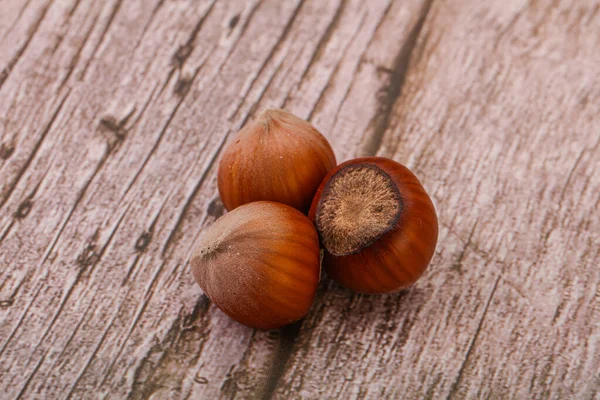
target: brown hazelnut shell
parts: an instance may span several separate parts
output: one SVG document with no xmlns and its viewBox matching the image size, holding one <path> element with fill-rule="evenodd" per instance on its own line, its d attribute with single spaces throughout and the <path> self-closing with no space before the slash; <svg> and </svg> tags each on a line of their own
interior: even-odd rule
<svg viewBox="0 0 600 400">
<path fill-rule="evenodd" d="M 245 126 L 224 150 L 218 167 L 218 187 L 221 198 L 226 210 L 232 210 L 241 205 L 260 200 L 280 202 L 307 213 L 315 192 L 324 177 L 336 164 L 335 156 L 329 143 L 324 136 L 309 123 L 284 110 L 265 110 L 253 121 Z"/>
<path fill-rule="evenodd" d="M 315 295 L 320 274 L 319 243 L 315 228 L 307 217 L 291 207 L 276 202 L 254 202 L 239 207 L 221 217 L 204 232 L 191 258 L 191 269 L 196 282 L 221 311 L 233 319 L 252 328 L 267 329 L 277 328 L 301 319 L 308 313 Z"/>
<path fill-rule="evenodd" d="M 438 222 L 434 205 L 417 177 L 407 168 L 392 160 L 379 157 L 365 157 L 344 162 L 328 173 L 316 193 L 308 216 L 316 225 L 323 242 L 324 227 L 320 228 L 317 219 L 324 196 L 328 196 L 327 189 L 334 176 L 352 168 L 374 168 L 386 175 L 396 188 L 400 199 L 400 212 L 390 221 L 390 225 L 379 237 L 364 243 L 359 242 L 360 246 L 347 254 L 334 255 L 325 247 L 323 263 L 329 277 L 352 290 L 365 293 L 384 293 L 398 291 L 416 282 L 426 269 L 434 253 L 438 236 Z"/>
</svg>

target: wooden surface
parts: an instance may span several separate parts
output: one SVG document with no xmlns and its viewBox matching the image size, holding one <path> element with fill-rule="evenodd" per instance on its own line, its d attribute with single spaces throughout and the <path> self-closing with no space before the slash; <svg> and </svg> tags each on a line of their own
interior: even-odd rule
<svg viewBox="0 0 600 400">
<path fill-rule="evenodd" d="M 372 0 L 217 1 L 181 0 L 0 0 L 0 376 L 1 398 L 263 399 L 498 398 L 600 399 L 600 2 L 593 0 Z M 339 162 L 361 154 L 389 156 L 413 169 L 435 201 L 441 225 L 437 252 L 425 276 L 411 290 L 388 296 L 356 295 L 329 282 L 322 283 L 311 314 L 302 322 L 278 331 L 252 331 L 229 320 L 205 298 L 194 282 L 187 263 L 196 238 L 224 211 L 217 197 L 215 159 L 241 126 L 265 107 L 282 107 L 313 122 L 331 141 Z"/>
</svg>

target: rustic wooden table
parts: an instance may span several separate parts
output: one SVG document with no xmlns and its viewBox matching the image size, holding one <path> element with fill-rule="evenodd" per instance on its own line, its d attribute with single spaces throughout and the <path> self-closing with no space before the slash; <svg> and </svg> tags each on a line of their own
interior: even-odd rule
<svg viewBox="0 0 600 400">
<path fill-rule="evenodd" d="M 0 398 L 305 399 L 453 398 L 599 399 L 600 390 L 600 3 L 596 0 L 368 0 L 235 0 L 0 0 Z M 331 141 L 339 161 L 359 155 L 383 155 L 408 165 L 420 177 L 439 211 L 440 237 L 432 265 L 415 287 L 393 296 L 356 295 L 330 282 L 322 283 L 312 311 L 304 321 L 278 331 L 253 331 L 229 320 L 201 294 L 187 266 L 197 236 L 224 211 L 216 192 L 215 159 L 244 123 L 266 107 L 281 107 L 313 122 Z"/>
</svg>

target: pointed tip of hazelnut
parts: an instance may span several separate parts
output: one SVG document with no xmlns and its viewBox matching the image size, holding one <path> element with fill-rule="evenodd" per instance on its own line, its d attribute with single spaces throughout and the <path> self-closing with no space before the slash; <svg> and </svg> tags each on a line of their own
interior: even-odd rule
<svg viewBox="0 0 600 400">
<path fill-rule="evenodd" d="M 279 124 L 289 122 L 290 118 L 293 119 L 298 119 L 294 115 L 282 109 L 271 108 L 267 108 L 262 110 L 256 118 L 254 123 L 262 125 L 265 133 L 269 133 L 274 124 L 276 125 Z"/>
<path fill-rule="evenodd" d="M 263 109 L 258 115 L 253 123 L 257 125 L 261 124 L 265 133 L 269 133 L 270 131 L 271 126 L 273 122 L 275 115 L 274 109 Z"/>
<path fill-rule="evenodd" d="M 289 115 L 290 113 L 286 111 L 281 109 L 271 108 L 267 108 L 262 110 L 256 118 L 257 121 L 265 121 L 269 122 L 278 117 L 280 117 L 283 115 Z"/>
<path fill-rule="evenodd" d="M 299 127 L 305 128 L 312 127 L 311 123 L 301 118 L 286 110 L 278 108 L 267 108 L 262 110 L 256 118 L 255 123 L 259 124 L 263 123 L 268 133 L 268 129 L 274 125 L 272 124 L 294 125 L 298 128 Z"/>
</svg>

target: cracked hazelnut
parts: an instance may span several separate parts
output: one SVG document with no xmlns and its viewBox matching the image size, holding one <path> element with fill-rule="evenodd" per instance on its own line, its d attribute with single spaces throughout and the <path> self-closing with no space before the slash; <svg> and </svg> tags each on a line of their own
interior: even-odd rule
<svg viewBox="0 0 600 400">
<path fill-rule="evenodd" d="M 438 221 L 432 201 L 415 175 L 405 167 L 392 160 L 378 157 L 367 157 L 348 161 L 331 170 L 320 185 L 313 201 L 309 216 L 315 224 L 325 251 L 323 265 L 331 278 L 345 286 L 358 292 L 373 293 L 393 292 L 413 284 L 425 271 L 434 253 L 438 235 Z"/>
</svg>

